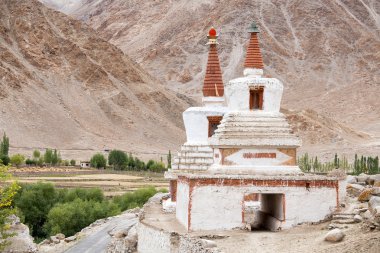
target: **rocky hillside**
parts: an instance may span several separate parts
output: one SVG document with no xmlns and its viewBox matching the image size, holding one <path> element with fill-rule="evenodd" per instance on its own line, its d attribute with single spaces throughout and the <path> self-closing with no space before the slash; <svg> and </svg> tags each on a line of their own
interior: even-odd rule
<svg viewBox="0 0 380 253">
<path fill-rule="evenodd" d="M 370 137 L 370 146 L 380 147 L 380 101 L 377 97 L 380 85 L 380 2 L 375 0 L 352 1 L 346 0 L 308 0 L 304 1 L 292 0 L 269 1 L 255 0 L 220 1 L 212 0 L 181 1 L 162 0 L 158 1 L 90 0 L 73 1 L 69 0 L 41 0 L 50 6 L 65 12 L 91 25 L 102 37 L 120 48 L 143 66 L 147 70 L 166 84 L 172 89 L 199 97 L 207 59 L 206 34 L 210 26 L 215 26 L 220 33 L 219 48 L 225 80 L 241 75 L 244 55 L 248 39 L 247 28 L 252 20 L 256 20 L 262 30 L 260 37 L 264 59 L 266 75 L 279 78 L 285 83 L 286 89 L 284 95 L 283 107 L 298 110 L 312 109 L 324 118 L 332 118 L 356 131 L 365 131 Z M 326 143 L 326 139 L 319 142 Z"/>
<path fill-rule="evenodd" d="M 5 0 L 0 2 L 0 133 L 5 129 L 11 140 L 11 148 L 17 151 L 23 151 L 31 153 L 29 149 L 37 147 L 48 147 L 61 149 L 64 157 L 82 159 L 105 148 L 118 148 L 137 153 L 167 153 L 169 148 L 175 148 L 184 138 L 182 127 L 181 113 L 189 104 L 184 96 L 168 90 L 118 48 L 96 35 L 96 31 L 81 22 L 46 7 L 36 0 Z"/>
</svg>

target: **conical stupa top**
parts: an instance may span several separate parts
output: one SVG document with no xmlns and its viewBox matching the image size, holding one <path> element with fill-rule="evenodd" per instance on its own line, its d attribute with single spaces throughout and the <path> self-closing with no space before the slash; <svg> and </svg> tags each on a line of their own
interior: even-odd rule
<svg viewBox="0 0 380 253">
<path fill-rule="evenodd" d="M 203 89 L 202 89 L 204 97 L 222 97 L 224 94 L 224 89 L 221 70 L 218 56 L 217 47 L 216 48 L 217 42 L 217 34 L 215 29 L 211 28 L 207 36 L 209 40 L 208 45 L 210 45 L 206 70 L 206 73 L 204 81 Z"/>
<path fill-rule="evenodd" d="M 253 22 L 249 28 L 247 32 L 251 33 L 250 41 L 248 47 L 245 61 L 244 66 L 246 68 L 262 69 L 264 68 L 263 61 L 260 49 L 259 41 L 258 40 L 258 36 L 259 30 L 255 22 Z"/>
</svg>

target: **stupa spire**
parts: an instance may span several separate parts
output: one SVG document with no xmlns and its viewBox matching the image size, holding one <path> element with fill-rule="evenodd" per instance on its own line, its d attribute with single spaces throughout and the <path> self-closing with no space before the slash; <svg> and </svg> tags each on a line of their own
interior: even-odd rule
<svg viewBox="0 0 380 253">
<path fill-rule="evenodd" d="M 210 45 L 206 70 L 206 73 L 204 81 L 203 89 L 202 89 L 204 97 L 222 97 L 224 94 L 224 89 L 221 70 L 218 56 L 217 47 L 217 38 L 218 36 L 216 30 L 212 27 L 209 31 L 208 36 L 207 36 L 209 40 L 207 44 Z"/>
<path fill-rule="evenodd" d="M 259 30 L 255 22 L 253 22 L 247 31 L 251 34 L 249 43 L 246 55 L 246 57 L 244 65 L 245 68 L 256 69 L 262 69 L 264 68 L 263 61 L 260 49 L 259 41 L 258 40 L 258 36 Z"/>
</svg>

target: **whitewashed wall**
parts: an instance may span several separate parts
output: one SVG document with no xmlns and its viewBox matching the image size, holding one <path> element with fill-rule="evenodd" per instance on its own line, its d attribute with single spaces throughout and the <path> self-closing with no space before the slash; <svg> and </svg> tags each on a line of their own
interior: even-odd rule
<svg viewBox="0 0 380 253">
<path fill-rule="evenodd" d="M 183 114 L 183 118 L 185 126 L 187 141 L 188 144 L 208 144 L 208 127 L 209 123 L 207 117 L 210 116 L 223 116 L 226 111 L 227 111 L 227 107 L 189 107 Z"/>
<path fill-rule="evenodd" d="M 250 77 L 251 76 L 234 79 L 230 81 L 225 87 L 225 96 L 228 106 L 231 111 L 245 111 L 250 110 L 249 106 L 250 88 L 256 86 L 264 86 L 263 111 L 270 112 L 279 112 L 282 97 L 283 89 L 283 85 L 278 79 L 272 78 L 266 78 Z"/>
<path fill-rule="evenodd" d="M 189 197 L 189 186 L 188 184 L 177 181 L 177 196 L 176 213 L 176 217 L 179 222 L 187 228 L 188 228 L 188 217 Z"/>
<path fill-rule="evenodd" d="M 190 230 L 195 230 L 232 229 L 242 225 L 242 207 L 243 195 L 254 192 L 261 193 L 285 193 L 285 213 L 286 221 L 283 223 L 282 228 L 288 228 L 303 222 L 314 222 L 322 220 L 336 208 L 336 188 L 311 188 L 307 189 L 304 187 L 267 187 L 264 189 L 263 187 L 245 186 L 241 187 L 231 186 L 203 186 L 194 188 L 192 195 L 191 220 Z"/>
</svg>

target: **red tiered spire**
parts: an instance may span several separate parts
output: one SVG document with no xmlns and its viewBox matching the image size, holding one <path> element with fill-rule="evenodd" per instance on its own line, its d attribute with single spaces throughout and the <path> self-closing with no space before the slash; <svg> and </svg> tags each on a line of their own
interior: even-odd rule
<svg viewBox="0 0 380 253">
<path fill-rule="evenodd" d="M 203 89 L 202 89 L 204 97 L 214 96 L 215 97 L 222 97 L 224 94 L 224 89 L 221 70 L 216 46 L 217 44 L 217 34 L 215 29 L 211 28 L 207 36 L 209 40 L 208 44 L 210 45 L 207 67 L 206 68 L 206 73 L 204 81 Z"/>
<path fill-rule="evenodd" d="M 263 69 L 264 67 L 258 39 L 258 35 L 259 31 L 257 26 L 255 22 L 253 22 L 250 27 L 249 31 L 251 34 L 250 40 L 247 51 L 245 60 L 244 67 L 248 68 Z"/>
</svg>

